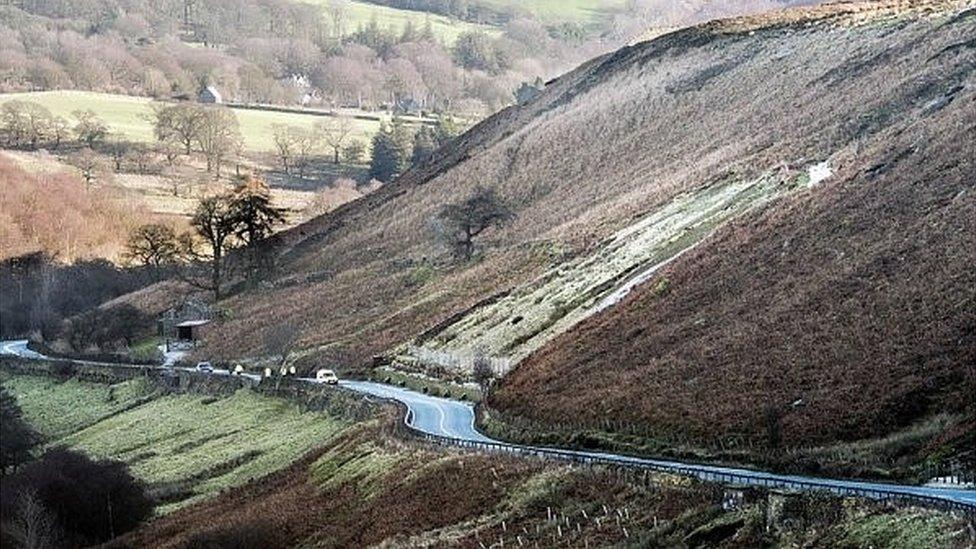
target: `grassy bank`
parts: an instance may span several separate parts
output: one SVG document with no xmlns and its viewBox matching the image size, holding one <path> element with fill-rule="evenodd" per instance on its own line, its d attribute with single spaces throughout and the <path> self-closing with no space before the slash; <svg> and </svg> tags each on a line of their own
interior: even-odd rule
<svg viewBox="0 0 976 549">
<path fill-rule="evenodd" d="M 81 450 L 93 456 L 117 459 L 127 462 L 136 476 L 148 483 L 157 497 L 163 501 L 160 512 L 168 512 L 284 467 L 310 450 L 325 443 L 347 426 L 347 422 L 323 413 L 303 411 L 298 403 L 243 390 L 223 397 L 194 394 L 168 394 L 146 380 L 136 379 L 113 385 L 104 385 L 73 380 L 61 382 L 52 378 L 4 375 L 3 383 L 17 398 L 26 419 L 44 435 L 49 446 L 62 445 Z"/>
<path fill-rule="evenodd" d="M 757 547 L 966 547 L 971 540 L 963 519 L 932 511 L 888 508 L 869 502 L 810 495 L 769 494 L 758 490 L 748 491 L 738 507 L 723 510 L 725 489 L 673 476 L 602 468 L 573 467 L 510 456 L 469 453 L 409 443 L 390 435 L 391 417 L 358 425 L 335 438 L 322 450 L 265 479 L 227 491 L 211 501 L 181 509 L 118 541 L 115 547 L 171 547 L 206 546 L 220 540 L 252 539 L 264 546 L 343 547 L 384 546 L 411 547 L 449 546 L 570 547 Z"/>
<path fill-rule="evenodd" d="M 479 427 L 489 436 L 514 443 L 606 451 L 632 455 L 675 459 L 705 463 L 717 463 L 747 467 L 757 467 L 782 473 L 905 482 L 921 484 L 938 475 L 941 468 L 949 467 L 950 456 L 963 455 L 973 442 L 970 428 L 964 415 L 942 414 L 932 415 L 905 428 L 882 437 L 806 447 L 772 449 L 762 444 L 754 444 L 744 439 L 715 440 L 706 445 L 699 440 L 656 432 L 649 426 L 636 430 L 633 425 L 608 420 L 605 428 L 594 428 L 579 422 L 570 422 L 559 425 L 541 424 L 483 406 L 479 410 Z"/>
</svg>

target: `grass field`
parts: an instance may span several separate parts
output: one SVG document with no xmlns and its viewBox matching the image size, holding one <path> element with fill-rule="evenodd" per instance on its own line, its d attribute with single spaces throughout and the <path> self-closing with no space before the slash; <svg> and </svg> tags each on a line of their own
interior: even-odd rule
<svg viewBox="0 0 976 549">
<path fill-rule="evenodd" d="M 500 7 L 515 6 L 528 11 L 541 21 L 548 24 L 563 22 L 574 22 L 586 25 L 599 24 L 609 17 L 611 11 L 626 6 L 626 0 L 483 0 L 487 4 Z"/>
<path fill-rule="evenodd" d="M 193 394 L 165 395 L 157 392 L 144 380 L 133 380 L 111 386 L 70 380 L 62 382 L 47 378 L 24 376 L 4 376 L 4 384 L 17 398 L 26 419 L 46 437 L 49 445 L 62 445 L 81 450 L 93 456 L 117 459 L 127 462 L 135 475 L 148 483 L 155 492 L 166 491 L 161 512 L 167 512 L 286 466 L 314 447 L 322 445 L 345 427 L 345 423 L 323 413 L 303 412 L 296 403 L 243 390 L 230 396 L 214 397 Z"/>
<path fill-rule="evenodd" d="M 53 113 L 74 121 L 73 111 L 91 109 L 106 122 L 112 131 L 136 141 L 148 142 L 154 140 L 152 125 L 150 120 L 152 100 L 148 98 L 70 90 L 31 92 L 0 95 L 0 103 L 15 99 L 37 102 L 45 106 Z M 239 123 L 246 148 L 253 152 L 273 151 L 272 128 L 275 124 L 285 124 L 308 128 L 324 118 L 305 114 L 264 111 L 245 109 L 233 109 Z M 366 141 L 376 132 L 379 126 L 379 122 L 356 119 L 354 137 Z"/>
<path fill-rule="evenodd" d="M 356 32 L 360 26 L 366 26 L 375 18 L 378 25 L 384 29 L 392 29 L 399 34 L 407 23 L 411 22 L 418 31 L 423 29 L 429 20 L 435 36 L 445 44 L 452 45 L 456 39 L 461 33 L 475 30 L 479 30 L 491 33 L 498 33 L 497 29 L 488 25 L 481 25 L 452 19 L 444 16 L 394 8 L 357 1 L 347 1 L 347 20 L 345 32 L 349 34 Z M 329 0 L 303 0 L 306 4 L 321 5 L 323 9 L 329 5 Z"/>
<path fill-rule="evenodd" d="M 347 33 L 355 32 L 360 25 L 367 25 L 374 17 L 382 28 L 393 28 L 399 33 L 409 20 L 419 29 L 423 28 L 428 19 L 431 23 L 432 31 L 446 44 L 451 45 L 462 32 L 473 30 L 480 30 L 492 33 L 498 33 L 497 27 L 455 20 L 444 16 L 371 4 L 367 1 L 349 1 L 347 11 L 348 16 Z M 621 8 L 626 4 L 626 0 L 483 0 L 484 3 L 497 8 L 518 8 L 531 14 L 547 25 L 565 22 L 574 22 L 589 26 L 597 26 L 606 21 L 613 10 Z M 308 4 L 327 6 L 330 0 L 304 0 Z"/>
</svg>

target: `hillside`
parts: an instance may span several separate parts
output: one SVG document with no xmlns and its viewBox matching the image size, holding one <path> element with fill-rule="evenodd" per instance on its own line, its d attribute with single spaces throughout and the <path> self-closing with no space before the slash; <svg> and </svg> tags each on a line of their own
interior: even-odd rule
<svg viewBox="0 0 976 549">
<path fill-rule="evenodd" d="M 618 430 L 667 439 L 678 433 L 693 443 L 803 446 L 889 434 L 941 409 L 955 419 L 972 407 L 964 398 L 973 383 L 964 366 L 973 362 L 973 251 L 972 135 L 974 15 L 958 2 L 882 2 L 837 4 L 724 21 L 686 29 L 590 61 L 550 84 L 537 100 L 492 116 L 390 186 L 283 234 L 278 273 L 257 291 L 240 293 L 222 303 L 228 314 L 210 335 L 201 356 L 260 357 L 268 330 L 286 321 L 300 328 L 303 365 L 332 363 L 347 371 L 385 353 L 402 368 L 466 379 L 475 351 L 488 352 L 500 371 L 516 366 L 489 403 L 511 420 Z M 441 207 L 466 195 L 477 185 L 494 187 L 518 215 L 510 225 L 485 233 L 479 260 L 460 264 L 449 260 L 429 227 Z M 604 420 L 609 412 L 620 415 L 612 429 Z"/>
<path fill-rule="evenodd" d="M 304 395 L 301 403 L 274 395 L 271 387 L 232 390 L 198 379 L 177 392 L 152 376 L 106 383 L 5 371 L 0 378 L 49 447 L 65 446 L 96 457 L 121 460 L 146 484 L 157 506 L 155 516 L 135 530 L 109 542 L 106 547 L 134 547 L 453 546 L 474 547 L 487 543 L 582 547 L 637 543 L 653 546 L 694 547 L 707 541 L 735 547 L 802 542 L 806 547 L 907 546 L 962 548 L 972 541 L 963 517 L 931 510 L 892 507 L 868 501 L 770 493 L 756 488 L 735 509 L 722 508 L 726 492 L 717 486 L 667 474 L 572 466 L 540 460 L 440 448 L 410 439 L 399 427 L 399 411 L 364 406 L 330 390 Z"/>
<path fill-rule="evenodd" d="M 71 379 L 65 380 L 3 373 L 3 385 L 15 395 L 25 417 L 43 436 L 47 447 L 66 446 L 99 458 L 110 458 L 126 462 L 136 477 L 145 482 L 160 505 L 156 512 L 163 514 L 211 497 L 228 488 L 240 485 L 288 465 L 309 451 L 339 436 L 351 424 L 347 420 L 327 413 L 309 411 L 296 403 L 243 389 L 236 392 L 174 394 L 147 380 L 137 379 L 109 385 Z"/>
<path fill-rule="evenodd" d="M 394 417 L 388 415 L 350 429 L 289 467 L 243 486 L 233 488 L 208 501 L 180 509 L 110 543 L 107 547 L 389 547 L 514 547 L 605 547 L 614 546 L 689 547 L 716 546 L 735 547 L 778 546 L 792 543 L 809 547 L 917 547 L 962 548 L 972 541 L 962 517 L 927 510 L 888 508 L 870 502 L 806 496 L 789 498 L 787 512 L 773 510 L 785 500 L 763 493 L 752 494 L 748 503 L 725 513 L 720 504 L 724 492 L 711 485 L 686 481 L 666 475 L 630 475 L 598 467 L 577 467 L 509 456 L 441 449 L 392 436 Z"/>
</svg>

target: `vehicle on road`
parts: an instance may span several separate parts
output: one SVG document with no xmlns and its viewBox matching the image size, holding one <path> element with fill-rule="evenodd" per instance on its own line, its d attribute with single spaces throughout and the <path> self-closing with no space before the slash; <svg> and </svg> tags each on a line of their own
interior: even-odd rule
<svg viewBox="0 0 976 549">
<path fill-rule="evenodd" d="M 243 366 L 239 364 L 234 367 L 232 371 L 231 370 L 232 375 L 241 375 L 243 374 L 245 370 Z"/>
<path fill-rule="evenodd" d="M 316 382 L 334 385 L 338 384 L 339 380 L 334 371 L 329 369 L 321 369 L 316 372 Z"/>
<path fill-rule="evenodd" d="M 196 366 L 196 370 L 200 372 L 213 373 L 214 369 L 212 365 L 209 361 L 199 362 Z"/>
</svg>

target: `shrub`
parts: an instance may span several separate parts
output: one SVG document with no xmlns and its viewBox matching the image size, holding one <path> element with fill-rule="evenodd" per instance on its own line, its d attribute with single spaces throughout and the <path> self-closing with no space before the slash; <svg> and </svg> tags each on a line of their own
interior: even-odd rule
<svg viewBox="0 0 976 549">
<path fill-rule="evenodd" d="M 64 546 L 80 546 L 100 543 L 133 529 L 152 514 L 153 505 L 144 488 L 131 474 L 124 463 L 110 460 L 93 461 L 82 453 L 61 449 L 47 451 L 40 459 L 29 464 L 16 474 L 4 477 L 0 483 L 0 510 L 5 521 L 17 514 L 25 494 L 33 494 L 39 505 L 53 513 L 59 525 L 63 528 Z"/>
</svg>

